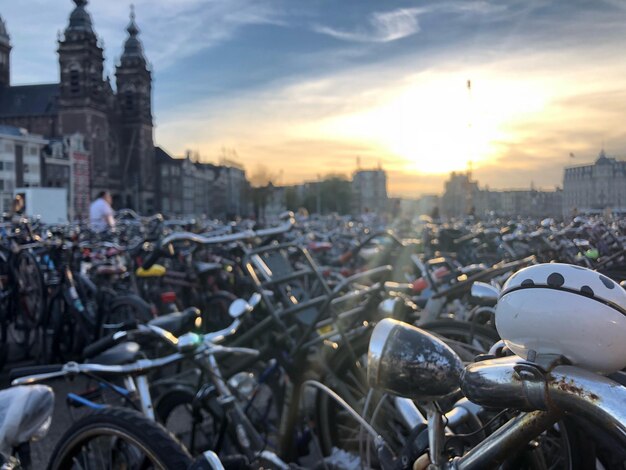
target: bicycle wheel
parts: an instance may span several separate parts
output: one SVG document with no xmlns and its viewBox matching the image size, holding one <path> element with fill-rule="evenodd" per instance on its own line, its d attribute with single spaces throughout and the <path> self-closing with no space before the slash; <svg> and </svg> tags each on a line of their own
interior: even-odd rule
<svg viewBox="0 0 626 470">
<path fill-rule="evenodd" d="M 12 318 L 14 305 L 13 299 L 14 283 L 9 264 L 5 255 L 0 250 L 0 370 L 2 369 L 8 356 L 9 346 L 7 341 L 11 318 Z"/>
<path fill-rule="evenodd" d="M 202 317 L 202 331 L 206 333 L 223 329 L 232 323 L 232 319 L 229 314 L 228 310 L 231 304 L 237 297 L 231 293 L 226 291 L 220 291 L 213 293 L 207 293 L 202 295 L 200 305 Z"/>
<path fill-rule="evenodd" d="M 83 418 L 72 425 L 62 437 L 53 452 L 48 465 L 48 470 L 55 470 L 103 468 L 124 469 L 186 469 L 191 463 L 191 457 L 187 451 L 166 429 L 135 411 L 122 408 L 106 408 Z"/>
<path fill-rule="evenodd" d="M 211 448 L 212 443 L 216 441 L 215 437 L 218 431 L 220 422 L 215 420 L 206 409 L 195 400 L 196 393 L 191 390 L 183 389 L 174 389 L 166 392 L 159 398 L 155 410 L 158 421 L 164 425 L 193 455 L 197 455 L 206 450 Z"/>
<path fill-rule="evenodd" d="M 355 410 L 364 417 L 383 437 L 392 448 L 397 450 L 404 446 L 409 431 L 403 423 L 391 400 L 386 398 L 385 394 L 370 388 L 366 379 L 369 333 L 358 338 L 351 344 L 356 360 L 345 348 L 341 348 L 329 361 L 330 369 L 322 381 L 340 396 Z M 326 456 L 349 455 L 350 460 L 367 468 L 378 463 L 375 448 L 371 438 L 345 409 L 338 405 L 327 393 L 318 393 L 316 397 L 317 429 L 322 453 Z"/>
<path fill-rule="evenodd" d="M 45 288 L 42 274 L 37 260 L 33 254 L 27 251 L 21 251 L 17 256 L 15 267 L 15 277 L 17 281 L 17 310 L 11 330 L 12 335 L 15 342 L 28 351 L 34 343 L 36 336 L 32 333 L 40 323 L 45 312 Z"/>
<path fill-rule="evenodd" d="M 153 318 L 150 305 L 138 296 L 134 295 L 118 295 L 114 292 L 104 292 L 101 301 L 107 305 L 101 306 L 103 312 L 100 321 L 100 337 L 106 336 L 115 332 L 121 330 L 131 327 L 136 324 L 145 324 Z"/>
<path fill-rule="evenodd" d="M 400 416 L 391 397 L 381 392 L 370 388 L 366 381 L 368 349 L 370 333 L 361 336 L 351 343 L 356 359 L 344 347 L 337 351 L 329 360 L 329 371 L 322 381 L 337 393 L 369 422 L 395 451 L 404 447 L 411 431 Z M 321 449 L 324 455 L 331 455 L 339 450 L 347 452 L 352 458 L 367 466 L 376 462 L 375 447 L 370 437 L 347 412 L 326 394 L 318 394 L 316 408 Z M 434 330 L 428 330 L 438 335 L 456 352 L 463 361 L 471 361 L 487 343 L 489 348 L 498 338 L 496 331 L 482 326 L 475 331 L 469 330 L 472 325 L 451 320 L 443 320 L 430 323 Z M 471 347 L 465 344 L 476 337 L 480 339 L 480 344 Z"/>
<path fill-rule="evenodd" d="M 492 345 L 501 339 L 496 330 L 479 324 L 448 319 L 430 321 L 418 327 L 426 330 L 440 337 L 458 353 L 458 349 L 461 348 L 476 355 L 482 354 L 488 352 Z M 473 359 L 464 357 L 461 354 L 461 358 L 466 361 Z M 455 344 L 460 347 L 455 349 Z"/>
<path fill-rule="evenodd" d="M 51 301 L 48 319 L 40 328 L 42 335 L 40 345 L 41 350 L 40 355 L 41 360 L 45 363 L 64 362 L 74 359 L 76 353 L 80 348 L 85 340 L 78 337 L 74 320 L 63 295 L 61 293 Z"/>
</svg>

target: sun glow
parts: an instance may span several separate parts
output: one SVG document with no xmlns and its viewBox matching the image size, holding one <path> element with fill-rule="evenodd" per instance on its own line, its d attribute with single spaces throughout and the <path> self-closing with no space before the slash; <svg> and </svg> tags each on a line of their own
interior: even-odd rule
<svg viewBox="0 0 626 470">
<path fill-rule="evenodd" d="M 512 124 L 520 119 L 527 119 L 535 113 L 542 113 L 549 100 L 545 84 L 537 81 L 512 77 L 493 76 L 483 73 L 465 71 L 461 72 L 436 73 L 426 72 L 411 78 L 402 89 L 385 93 L 374 106 L 359 112 L 330 118 L 318 124 L 317 133 L 338 139 L 366 141 L 386 156 L 402 162 L 403 171 L 437 174 L 466 169 L 471 165 L 478 166 L 483 162 L 489 162 L 496 158 L 499 152 L 499 142 L 512 142 L 516 140 Z"/>
</svg>

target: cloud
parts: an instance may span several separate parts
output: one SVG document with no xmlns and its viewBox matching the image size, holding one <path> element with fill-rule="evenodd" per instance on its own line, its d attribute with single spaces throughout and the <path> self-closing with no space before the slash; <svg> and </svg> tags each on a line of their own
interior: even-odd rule
<svg viewBox="0 0 626 470">
<path fill-rule="evenodd" d="M 274 1 L 258 2 L 251 0 L 140 0 L 136 2 L 137 21 L 142 32 L 141 37 L 146 48 L 146 54 L 156 70 L 163 71 L 189 57 L 217 46 L 236 37 L 243 28 L 253 25 L 284 25 L 284 12 Z M 94 17 L 99 12 L 105 21 L 102 28 L 97 28 L 100 34 L 114 38 L 112 46 L 120 52 L 122 43 L 126 35 L 123 29 L 127 23 L 128 13 L 122 9 L 113 7 L 114 2 L 103 2 L 103 5 L 98 4 L 98 11 L 94 11 Z"/>
<path fill-rule="evenodd" d="M 259 2 L 252 0 L 135 0 L 137 20 L 148 59 L 157 71 L 164 71 L 182 60 L 235 38 L 243 28 L 253 25 L 284 25 L 286 12 L 280 6 L 278 0 Z M 69 16 L 74 6 L 70 1 L 29 0 L 29 8 L 25 8 L 23 2 L 9 2 L 0 13 L 6 21 L 14 48 L 12 55 L 14 67 L 14 78 L 16 83 L 50 81 L 57 79 L 56 32 L 66 29 Z M 114 1 L 91 1 L 87 6 L 87 10 L 91 15 L 96 33 L 105 42 L 106 70 L 113 71 L 116 59 L 121 55 L 127 34 L 125 29 L 129 21 L 129 9 L 127 3 Z M 41 25 L 51 25 L 48 29 Z"/>
<path fill-rule="evenodd" d="M 198 102 L 194 106 L 171 109 L 158 131 L 158 139 L 181 153 L 185 145 L 200 149 L 204 156 L 217 155 L 222 146 L 235 148 L 249 169 L 260 161 L 270 168 L 284 168 L 283 183 L 292 183 L 333 169 L 348 174 L 354 169 L 357 155 L 361 157 L 363 166 L 376 167 L 380 161 L 389 174 L 389 188 L 392 195 L 416 196 L 421 193 L 441 192 L 448 170 L 466 170 L 468 160 L 473 159 L 474 172 L 480 183 L 497 189 L 529 187 L 531 180 L 538 187 L 550 188 L 561 184 L 563 167 L 573 163 L 568 156 L 571 151 L 577 155 L 576 164 L 594 160 L 603 140 L 610 154 L 618 154 L 626 149 L 626 139 L 621 122 L 626 103 L 625 83 L 626 65 L 614 63 L 620 44 L 601 46 L 595 43 L 587 46 L 565 49 L 508 51 L 468 65 L 465 59 L 466 49 L 413 54 L 342 70 L 325 70 L 314 75 L 291 77 L 233 96 Z M 483 141 L 483 158 L 472 157 L 462 135 L 467 126 L 468 115 L 461 114 L 468 99 L 465 84 L 467 77 L 472 77 L 473 130 Z"/>
<path fill-rule="evenodd" d="M 318 33 L 328 35 L 337 39 L 355 42 L 372 43 L 384 43 L 393 41 L 414 35 L 420 31 L 418 16 L 422 10 L 418 8 L 403 8 L 392 11 L 372 13 L 368 19 L 368 28 L 362 28 L 351 31 L 347 31 L 321 25 L 314 25 L 313 30 Z"/>
</svg>

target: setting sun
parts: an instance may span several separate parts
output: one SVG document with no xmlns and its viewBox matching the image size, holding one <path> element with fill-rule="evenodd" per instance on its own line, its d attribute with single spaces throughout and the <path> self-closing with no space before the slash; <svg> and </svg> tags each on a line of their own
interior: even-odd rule
<svg viewBox="0 0 626 470">
<path fill-rule="evenodd" d="M 483 73 L 467 73 L 459 72 L 437 73 L 426 72 L 412 77 L 404 87 L 380 97 L 377 103 L 369 109 L 328 119 L 319 123 L 316 131 L 328 138 L 366 141 L 386 155 L 399 160 L 405 171 L 438 174 L 461 170 L 490 160 L 498 155 L 498 143 L 505 140 L 510 142 L 516 138 L 509 124 L 529 114 L 541 112 L 547 102 L 546 91 L 541 84 L 513 78 L 489 76 Z"/>
</svg>

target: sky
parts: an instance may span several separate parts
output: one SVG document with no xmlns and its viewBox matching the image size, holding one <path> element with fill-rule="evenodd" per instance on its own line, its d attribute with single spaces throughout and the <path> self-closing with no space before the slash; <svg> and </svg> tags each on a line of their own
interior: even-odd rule
<svg viewBox="0 0 626 470">
<path fill-rule="evenodd" d="M 624 158 L 626 149 L 626 2 L 619 0 L 432 0 L 134 0 L 137 22 L 147 58 L 152 67 L 156 143 L 177 157 L 190 150 L 206 161 L 218 161 L 221 155 L 235 156 L 251 176 L 269 174 L 276 184 L 290 184 L 334 173 L 349 176 L 357 167 L 386 169 L 390 195 L 412 197 L 427 193 L 440 193 L 449 172 L 472 170 L 473 177 L 489 188 L 552 188 L 562 184 L 563 166 L 592 163 L 603 147 L 609 156 Z M 65 28 L 74 4 L 69 0 L 0 0 L 0 16 L 5 20 L 12 42 L 12 83 L 19 84 L 58 82 L 57 33 Z M 126 35 L 130 2 L 119 0 L 90 0 L 87 8 L 105 48 L 107 71 L 112 74 Z"/>
</svg>

